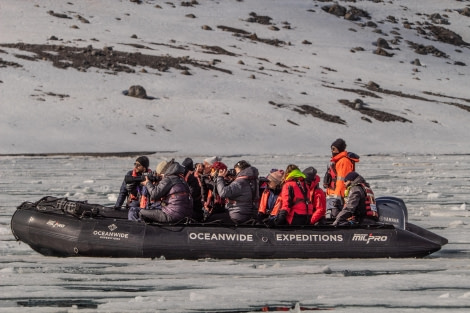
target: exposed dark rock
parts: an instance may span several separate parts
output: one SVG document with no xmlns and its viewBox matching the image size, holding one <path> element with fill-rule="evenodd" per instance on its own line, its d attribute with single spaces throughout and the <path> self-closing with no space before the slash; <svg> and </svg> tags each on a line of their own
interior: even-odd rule
<svg viewBox="0 0 470 313">
<path fill-rule="evenodd" d="M 363 114 L 371 117 L 379 121 L 384 122 L 396 122 L 394 121 L 403 122 L 408 122 L 412 123 L 412 121 L 402 117 L 389 113 L 382 111 L 364 107 L 361 100 L 361 105 L 358 106 L 357 98 L 354 102 L 342 99 L 337 101 L 347 106 L 352 109 L 358 111 Z"/>
<path fill-rule="evenodd" d="M 202 45 L 199 47 L 201 47 L 206 50 L 205 53 L 212 54 L 224 55 L 233 56 L 240 56 L 232 52 L 226 50 L 218 46 L 214 46 Z"/>
<path fill-rule="evenodd" d="M 381 48 L 377 48 L 374 52 L 374 54 L 375 54 L 388 57 L 391 57 L 395 54 L 391 53 L 390 53 L 385 50 Z"/>
<path fill-rule="evenodd" d="M 50 15 L 55 17 L 67 19 L 71 19 L 72 18 L 67 15 L 62 13 L 55 13 L 54 11 L 50 10 L 51 11 L 46 12 Z"/>
<path fill-rule="evenodd" d="M 181 2 L 181 6 L 186 7 L 194 7 L 192 6 L 200 4 L 196 1 L 195 0 L 191 1 L 183 1 Z"/>
<path fill-rule="evenodd" d="M 126 95 L 129 96 L 138 98 L 147 99 L 148 97 L 146 91 L 142 86 L 138 85 L 133 85 L 129 87 L 129 88 Z"/>
<path fill-rule="evenodd" d="M 324 87 L 341 90 L 344 91 L 348 92 L 352 92 L 362 96 L 367 96 L 375 98 L 381 98 L 381 97 L 374 93 L 366 90 L 361 89 L 357 89 L 345 88 L 327 85 L 323 84 L 325 85 L 321 85 Z M 368 84 L 374 84 L 379 88 L 375 83 L 371 82 Z M 371 87 L 367 89 L 373 90 L 373 87 Z"/>
<path fill-rule="evenodd" d="M 384 38 L 378 38 L 376 44 L 378 48 L 391 49 L 391 48 L 388 43 Z"/>
<path fill-rule="evenodd" d="M 326 12 L 334 15 L 339 17 L 343 17 L 348 20 L 354 21 L 358 21 L 359 20 L 363 17 L 367 18 L 371 18 L 370 17 L 369 13 L 365 11 L 352 6 L 348 9 L 338 4 L 334 4 L 332 5 L 327 5 L 322 7 L 322 10 Z"/>
<path fill-rule="evenodd" d="M 271 22 L 272 18 L 268 16 L 260 16 L 255 13 L 256 12 L 251 12 L 249 15 L 251 16 L 245 21 L 253 23 L 258 23 L 264 25 L 271 25 Z"/>
<path fill-rule="evenodd" d="M 339 17 L 343 17 L 346 14 L 347 10 L 346 8 L 338 4 L 333 4 L 335 5 L 327 6 L 323 6 L 322 9 L 324 11 L 337 16 Z"/>
<path fill-rule="evenodd" d="M 77 15 L 76 18 L 80 21 L 85 24 L 89 24 L 90 23 L 89 20 L 88 20 L 85 18 L 79 15 Z"/>
<path fill-rule="evenodd" d="M 378 91 L 380 89 L 380 85 L 372 81 L 369 81 L 367 84 L 367 89 L 375 91 Z"/>
<path fill-rule="evenodd" d="M 13 62 L 6 61 L 0 58 L 0 68 L 9 67 L 17 67 L 15 68 L 23 67 L 22 65 L 17 63 Z"/>
<path fill-rule="evenodd" d="M 417 66 L 422 66 L 419 59 L 415 59 L 415 60 L 410 63 L 414 65 Z"/>
<path fill-rule="evenodd" d="M 396 24 L 398 23 L 398 19 L 396 17 L 389 15 L 391 16 L 387 16 L 387 21 L 391 23 Z"/>
<path fill-rule="evenodd" d="M 165 72 L 172 68 L 183 71 L 189 70 L 188 65 L 205 69 L 215 70 L 231 74 L 231 71 L 213 66 L 209 64 L 186 57 L 179 57 L 148 55 L 137 52 L 133 53 L 116 51 L 110 47 L 106 47 L 102 49 L 95 49 L 90 45 L 86 47 L 71 47 L 59 45 L 39 45 L 18 43 L 16 44 L 0 44 L 0 46 L 19 49 L 25 51 L 34 52 L 35 56 L 31 60 L 44 60 L 51 61 L 54 66 L 60 68 L 65 69 L 71 67 L 81 71 L 85 71 L 90 68 L 97 68 L 112 71 L 112 73 L 123 72 L 134 73 L 136 66 L 152 68 L 162 72 Z"/>
<path fill-rule="evenodd" d="M 447 58 L 449 57 L 443 52 L 431 45 L 426 46 L 409 41 L 405 41 L 409 44 L 410 47 L 414 49 L 414 52 L 418 54 L 425 55 L 432 54 L 433 56 Z"/>
<path fill-rule="evenodd" d="M 429 16 L 429 18 L 432 22 L 432 23 L 436 24 L 449 25 L 448 19 L 447 19 L 443 17 L 438 13 L 434 13 Z"/>
<path fill-rule="evenodd" d="M 278 108 L 288 108 L 303 115 L 311 115 L 312 117 L 319 118 L 328 122 L 340 124 L 345 125 L 347 121 L 345 121 L 338 116 L 328 114 L 319 109 L 309 105 L 302 105 L 296 106 L 298 105 L 279 104 L 272 101 L 269 101 L 269 105 L 270 104 Z"/>
<path fill-rule="evenodd" d="M 217 28 L 222 29 L 224 31 L 232 32 L 232 33 L 244 35 L 250 35 L 250 33 L 244 30 L 231 27 L 225 26 L 217 26 Z"/>
<path fill-rule="evenodd" d="M 469 17 L 470 17 L 470 8 L 468 7 L 463 8 L 465 9 L 458 10 L 459 14 Z"/>
<path fill-rule="evenodd" d="M 300 105 L 293 108 L 294 111 L 299 113 L 303 115 L 310 115 L 314 117 L 319 118 L 328 122 L 340 124 L 345 125 L 346 121 L 336 115 L 331 115 L 326 113 L 321 110 L 310 105 Z"/>
<path fill-rule="evenodd" d="M 405 98 L 409 98 L 412 99 L 425 101 L 432 102 L 432 100 L 422 97 L 419 96 L 406 94 L 400 91 L 395 91 L 391 90 L 383 89 L 377 84 L 374 82 L 369 82 L 365 87 L 370 90 L 371 90 L 385 94 L 393 95 Z"/>
<path fill-rule="evenodd" d="M 458 46 L 469 46 L 470 44 L 464 41 L 461 36 L 450 30 L 440 26 L 431 25 L 428 28 L 436 39 L 439 41 L 450 44 Z"/>
</svg>

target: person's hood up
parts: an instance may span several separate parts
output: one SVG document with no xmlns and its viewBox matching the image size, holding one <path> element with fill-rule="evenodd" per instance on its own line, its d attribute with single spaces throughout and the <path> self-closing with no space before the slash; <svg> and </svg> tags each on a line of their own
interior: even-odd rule
<svg viewBox="0 0 470 313">
<path fill-rule="evenodd" d="M 259 175 L 258 169 L 252 166 L 249 167 L 242 170 L 238 173 L 237 177 L 244 176 L 254 177 L 258 177 Z"/>
<path fill-rule="evenodd" d="M 185 170 L 185 167 L 177 162 L 172 162 L 174 163 L 171 163 L 163 174 L 164 174 L 167 176 L 171 175 L 175 175 L 184 174 Z"/>
</svg>

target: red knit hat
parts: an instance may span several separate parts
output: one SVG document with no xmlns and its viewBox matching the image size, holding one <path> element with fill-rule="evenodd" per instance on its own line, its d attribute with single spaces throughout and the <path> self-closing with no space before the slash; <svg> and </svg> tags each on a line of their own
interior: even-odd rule
<svg viewBox="0 0 470 313">
<path fill-rule="evenodd" d="M 217 161 L 218 162 L 214 162 L 211 168 L 215 170 L 226 170 L 227 168 L 227 167 L 223 162 Z"/>
</svg>

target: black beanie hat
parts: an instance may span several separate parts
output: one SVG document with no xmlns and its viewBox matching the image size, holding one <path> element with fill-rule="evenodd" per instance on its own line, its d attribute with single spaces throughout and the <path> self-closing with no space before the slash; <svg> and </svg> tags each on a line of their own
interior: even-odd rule
<svg viewBox="0 0 470 313">
<path fill-rule="evenodd" d="M 145 156 L 139 156 L 136 160 L 136 162 L 140 163 L 141 165 L 147 169 L 149 168 L 149 159 Z"/>
<path fill-rule="evenodd" d="M 342 138 L 338 138 L 331 144 L 332 148 L 333 146 L 335 147 L 341 152 L 345 151 L 346 147 L 346 143 Z"/>
<path fill-rule="evenodd" d="M 186 170 L 190 171 L 194 171 L 194 167 L 193 160 L 190 158 L 185 158 L 185 159 L 182 163 L 183 167 L 184 166 Z"/>
<path fill-rule="evenodd" d="M 306 175 L 306 179 L 307 183 L 311 184 L 315 179 L 317 174 L 317 170 L 313 167 L 308 167 L 301 172 Z"/>
<path fill-rule="evenodd" d="M 348 173 L 345 178 L 345 182 L 348 181 L 353 181 L 360 175 L 356 172 L 355 171 Z"/>
</svg>

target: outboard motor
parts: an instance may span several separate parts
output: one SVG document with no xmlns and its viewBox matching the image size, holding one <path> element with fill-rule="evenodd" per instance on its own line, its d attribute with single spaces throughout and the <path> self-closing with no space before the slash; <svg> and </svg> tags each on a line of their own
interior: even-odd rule
<svg viewBox="0 0 470 313">
<path fill-rule="evenodd" d="M 376 197 L 376 202 L 379 214 L 379 222 L 386 224 L 390 224 L 398 228 L 402 229 L 406 229 L 406 225 L 408 217 L 408 214 L 406 206 L 403 200 L 399 198 L 393 197 Z"/>
</svg>

